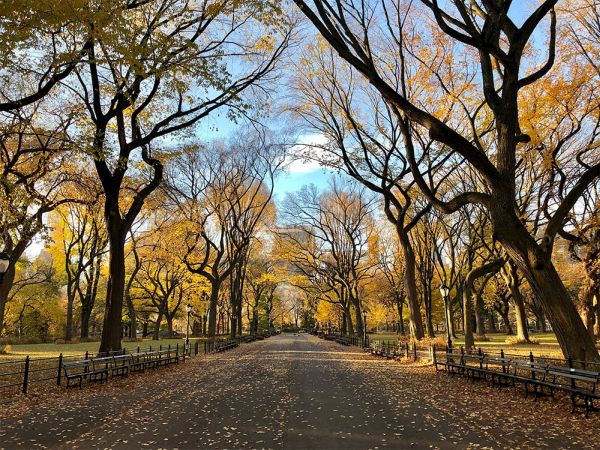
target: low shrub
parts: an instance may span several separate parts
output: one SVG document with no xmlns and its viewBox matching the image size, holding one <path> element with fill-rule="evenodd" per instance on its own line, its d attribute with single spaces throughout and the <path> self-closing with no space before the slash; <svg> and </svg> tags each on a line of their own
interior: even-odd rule
<svg viewBox="0 0 600 450">
<path fill-rule="evenodd" d="M 57 339 L 53 342 L 56 344 L 61 345 L 66 343 L 67 342 L 63 339 Z"/>
<path fill-rule="evenodd" d="M 518 336 L 511 336 L 511 337 L 506 338 L 505 343 L 509 345 L 538 345 L 540 344 L 540 340 L 536 338 L 532 337 L 529 338 L 529 340 L 522 339 L 517 337 Z"/>
<path fill-rule="evenodd" d="M 475 341 L 484 342 L 489 342 L 490 340 L 490 338 L 485 335 L 475 335 L 474 338 Z"/>
<path fill-rule="evenodd" d="M 11 345 L 9 344 L 0 344 L 0 354 L 6 355 L 7 354 L 11 353 L 12 349 Z"/>
<path fill-rule="evenodd" d="M 427 346 L 434 345 L 437 347 L 442 347 L 447 345 L 447 338 L 443 336 L 438 336 L 433 338 L 425 337 L 419 341 L 417 341 L 417 346 Z M 404 344 L 408 343 L 412 346 L 413 340 L 410 336 L 406 335 L 398 335 L 397 339 L 399 343 Z"/>
<path fill-rule="evenodd" d="M 432 345 L 438 347 L 443 347 L 447 345 L 447 338 L 439 336 L 434 338 L 426 337 L 424 338 L 418 342 L 418 345 L 425 345 L 430 346 Z"/>
</svg>

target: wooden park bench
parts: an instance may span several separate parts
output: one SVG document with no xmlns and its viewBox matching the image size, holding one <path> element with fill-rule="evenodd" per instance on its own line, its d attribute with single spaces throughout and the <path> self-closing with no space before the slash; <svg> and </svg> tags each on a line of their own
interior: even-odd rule
<svg viewBox="0 0 600 450">
<path fill-rule="evenodd" d="M 548 367 L 548 373 L 552 378 L 552 389 L 557 389 L 568 392 L 570 394 L 572 405 L 572 412 L 575 412 L 577 408 L 585 409 L 586 418 L 590 411 L 599 410 L 594 406 L 593 401 L 600 399 L 600 394 L 597 390 L 597 386 L 600 382 L 600 372 L 592 371 L 570 367 L 554 366 Z M 583 403 L 578 403 L 578 399 L 583 400 Z"/>
<path fill-rule="evenodd" d="M 87 359 L 83 360 L 63 363 L 63 369 L 65 377 L 67 380 L 67 387 L 71 387 L 72 380 L 79 381 L 77 385 L 81 388 L 82 387 L 83 379 L 86 378 L 91 382 L 96 381 L 106 381 L 108 378 L 108 368 L 97 366 L 94 360 Z"/>
<path fill-rule="evenodd" d="M 510 370 L 511 370 L 512 359 L 501 356 L 497 357 L 493 356 L 486 356 L 486 366 L 489 371 L 491 378 L 491 382 L 493 386 L 503 387 L 504 386 L 510 386 L 514 385 L 513 377 Z"/>
<path fill-rule="evenodd" d="M 384 356 L 388 359 L 396 359 L 402 357 L 403 355 L 400 344 L 388 344 L 384 346 Z"/>
<path fill-rule="evenodd" d="M 128 361 L 124 361 L 130 359 L 129 355 L 112 355 L 114 356 L 101 357 L 92 359 L 93 363 L 97 370 L 102 367 L 113 376 L 128 376 L 129 366 Z"/>
<path fill-rule="evenodd" d="M 464 372 L 464 363 L 463 359 L 464 353 L 450 350 L 452 351 L 446 353 L 446 361 L 438 364 L 445 366 L 449 376 L 452 376 L 457 373 L 462 375 Z"/>
<path fill-rule="evenodd" d="M 520 360 L 513 360 L 511 363 L 512 371 L 511 378 L 513 382 L 519 382 L 523 383 L 526 397 L 530 394 L 532 394 L 536 397 L 553 394 L 553 385 L 552 381 L 547 379 L 549 367 L 547 364 L 532 361 Z M 549 388 L 548 392 L 544 391 L 544 388 Z"/>
<path fill-rule="evenodd" d="M 503 386 L 514 386 L 518 383 L 523 383 L 525 390 L 525 396 L 532 394 L 536 396 L 548 395 L 553 396 L 555 391 L 563 391 L 569 394 L 572 402 L 572 412 L 579 408 L 584 409 L 586 416 L 591 412 L 600 409 L 594 405 L 594 400 L 600 400 L 600 394 L 597 389 L 600 382 L 600 372 L 572 367 L 571 359 L 568 367 L 548 364 L 543 362 L 534 361 L 531 354 L 529 360 L 505 357 L 503 353 L 499 357 L 490 355 L 465 353 L 461 348 L 460 354 L 454 350 L 446 351 L 444 360 L 437 360 L 434 353 L 434 364 L 437 370 L 439 366 L 444 367 L 449 375 L 458 374 L 474 379 L 487 379 L 489 375 L 492 385 Z"/>
<path fill-rule="evenodd" d="M 167 349 L 162 349 L 154 351 L 150 353 L 149 352 L 150 360 L 153 364 L 152 367 L 162 367 L 167 366 L 171 364 L 178 364 L 179 360 L 183 355 L 179 355 L 177 350 L 169 348 Z"/>
<path fill-rule="evenodd" d="M 481 379 L 487 379 L 487 376 L 492 374 L 493 371 L 488 368 L 488 363 L 487 359 L 484 355 L 480 354 L 474 354 L 466 353 L 462 355 L 462 360 L 459 360 L 463 367 L 463 373 L 469 378 L 474 380 Z"/>
<path fill-rule="evenodd" d="M 403 356 L 402 348 L 400 344 L 394 344 L 387 342 L 373 342 L 368 349 L 372 355 L 379 356 L 389 359 L 394 359 Z"/>
<path fill-rule="evenodd" d="M 131 364 L 131 354 L 123 354 L 121 355 L 113 355 L 113 363 L 111 367 L 111 375 L 114 376 L 124 376 L 124 377 L 128 376 Z"/>
<path fill-rule="evenodd" d="M 234 340 L 227 340 L 225 341 L 220 341 L 215 343 L 214 351 L 217 352 L 223 352 L 234 348 L 238 346 L 239 345 L 238 341 Z"/>
<path fill-rule="evenodd" d="M 147 352 L 136 352 L 138 353 L 133 353 L 129 355 L 130 359 L 129 366 L 129 370 L 132 372 L 144 372 L 147 364 Z"/>
</svg>

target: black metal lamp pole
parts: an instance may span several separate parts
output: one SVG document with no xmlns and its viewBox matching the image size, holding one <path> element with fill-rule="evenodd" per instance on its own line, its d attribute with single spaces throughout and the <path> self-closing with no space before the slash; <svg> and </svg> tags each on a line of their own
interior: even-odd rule
<svg viewBox="0 0 600 450">
<path fill-rule="evenodd" d="M 446 328 L 448 346 L 449 352 L 452 347 L 452 343 L 450 329 L 450 322 L 451 318 L 449 316 L 449 301 L 448 297 L 449 293 L 449 289 L 444 283 L 440 287 L 440 292 L 443 298 L 445 308 Z"/>
<path fill-rule="evenodd" d="M 186 337 L 186 348 L 189 348 L 189 342 L 190 322 L 190 317 L 192 309 L 192 306 L 188 303 L 186 306 L 187 318 Z"/>
</svg>

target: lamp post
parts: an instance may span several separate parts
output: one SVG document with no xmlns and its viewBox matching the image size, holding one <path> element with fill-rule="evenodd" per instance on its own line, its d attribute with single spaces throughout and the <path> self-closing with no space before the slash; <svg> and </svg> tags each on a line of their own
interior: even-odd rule
<svg viewBox="0 0 600 450">
<path fill-rule="evenodd" d="M 450 291 L 444 282 L 440 287 L 440 292 L 443 298 L 445 310 L 446 325 L 446 329 L 448 345 L 449 351 L 452 347 L 452 343 L 450 331 L 450 326 L 449 307 L 448 296 Z"/>
<path fill-rule="evenodd" d="M 207 306 L 204 317 L 204 324 L 203 333 L 206 337 L 208 333 L 208 323 L 210 312 L 210 306 Z"/>
<path fill-rule="evenodd" d="M 363 311 L 363 346 L 366 346 L 367 338 L 367 313 L 364 309 Z"/>
<path fill-rule="evenodd" d="M 190 305 L 189 302 L 186 306 L 187 318 L 186 337 L 186 348 L 190 347 L 189 346 L 189 341 L 190 321 L 190 317 L 192 309 L 191 303 Z"/>
<path fill-rule="evenodd" d="M 0 252 L 0 284 L 3 280 L 4 276 L 8 269 L 10 262 L 10 257 L 7 253 L 3 252 Z"/>
</svg>

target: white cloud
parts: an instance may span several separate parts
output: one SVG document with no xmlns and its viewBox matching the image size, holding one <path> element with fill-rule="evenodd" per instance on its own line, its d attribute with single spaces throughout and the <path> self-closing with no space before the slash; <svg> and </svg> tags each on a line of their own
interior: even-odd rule
<svg viewBox="0 0 600 450">
<path fill-rule="evenodd" d="M 319 146 L 323 145 L 327 142 L 327 138 L 321 134 L 314 134 L 310 135 L 304 135 L 300 137 L 299 144 L 291 148 L 287 160 L 287 169 L 290 174 L 296 174 L 309 173 L 324 168 L 316 159 L 317 159 L 324 154 L 323 150 L 317 147 L 312 147 L 311 153 L 316 158 L 306 158 L 305 154 L 308 146 Z"/>
</svg>

